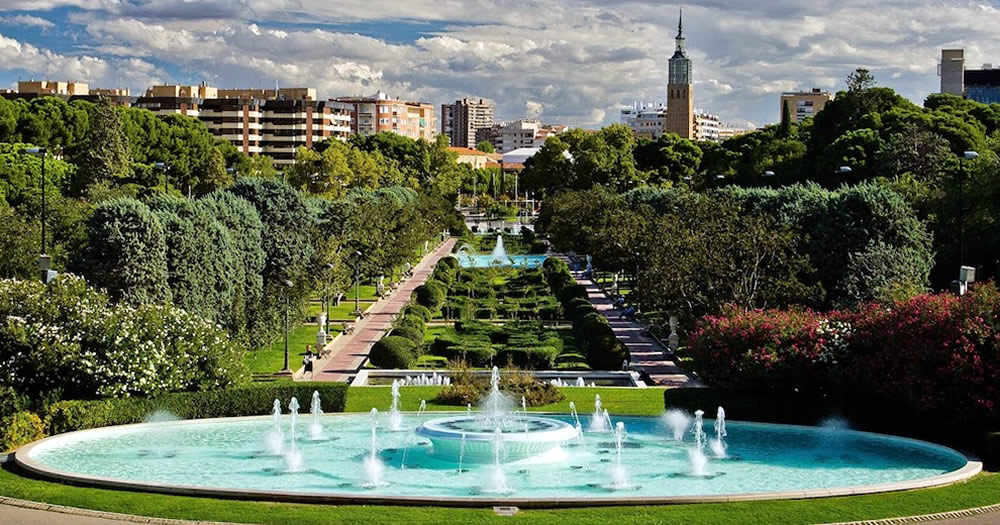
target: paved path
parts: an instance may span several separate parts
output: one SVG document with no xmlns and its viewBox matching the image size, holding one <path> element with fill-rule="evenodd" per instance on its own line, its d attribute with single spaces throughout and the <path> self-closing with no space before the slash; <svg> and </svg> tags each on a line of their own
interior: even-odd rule
<svg viewBox="0 0 1000 525">
<path fill-rule="evenodd" d="M 664 356 L 664 348 L 654 338 L 642 334 L 643 326 L 638 322 L 619 318 L 619 311 L 615 310 L 612 301 L 594 281 L 583 277 L 583 271 L 573 271 L 572 273 L 577 282 L 587 289 L 589 299 L 599 313 L 605 316 L 616 335 L 629 349 L 631 356 L 630 368 L 634 370 L 644 370 L 651 376 L 657 386 L 664 386 L 669 388 L 702 386 L 698 381 L 687 374 L 673 361 Z M 567 256 L 558 255 L 565 261 L 572 266 Z"/>
<path fill-rule="evenodd" d="M 135 522 L 122 521 L 66 514 L 56 512 L 23 508 L 5 505 L 0 505 L 0 525 L 60 525 L 64 524 L 83 525 L 116 525 Z"/>
<path fill-rule="evenodd" d="M 409 301 L 414 290 L 428 279 L 438 261 L 450 253 L 455 244 L 456 239 L 449 239 L 424 258 L 413 270 L 413 276 L 409 278 L 393 291 L 389 297 L 378 302 L 368 309 L 363 320 L 354 324 L 354 332 L 341 337 L 332 345 L 326 358 L 317 361 L 314 365 L 316 372 L 313 380 L 320 381 L 346 382 L 356 374 L 367 358 L 372 345 L 380 339 L 390 328 L 392 319 Z M 297 374 L 296 379 L 302 379 Z"/>
</svg>

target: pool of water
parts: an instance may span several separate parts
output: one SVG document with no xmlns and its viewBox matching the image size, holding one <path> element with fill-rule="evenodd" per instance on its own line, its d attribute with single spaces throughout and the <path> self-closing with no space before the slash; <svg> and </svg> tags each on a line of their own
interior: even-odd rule
<svg viewBox="0 0 1000 525">
<path fill-rule="evenodd" d="M 385 415 L 375 435 L 379 458 L 385 467 L 381 486 L 366 487 L 365 457 L 371 453 L 371 429 L 368 414 L 320 416 L 321 433 L 313 438 L 311 415 L 299 416 L 296 449 L 303 457 L 301 472 L 289 472 L 285 458 L 270 451 L 266 437 L 273 427 L 271 417 L 155 423 L 91 430 L 57 436 L 18 453 L 40 468 L 73 474 L 150 484 L 329 495 L 489 499 L 549 499 L 656 498 L 743 494 L 857 487 L 924 479 L 955 471 L 967 465 L 965 457 L 945 447 L 907 439 L 844 430 L 738 422 L 728 422 L 726 458 L 716 458 L 707 447 L 708 462 L 702 475 L 694 475 L 690 454 L 694 446 L 692 433 L 676 442 L 660 418 L 613 417 L 613 425 L 623 421 L 626 431 L 619 453 L 612 433 L 587 431 L 560 447 L 565 453 L 558 461 L 517 460 L 500 465 L 510 491 L 500 495 L 486 491 L 496 474 L 492 463 L 465 463 L 460 470 L 454 460 L 435 454 L 430 442 L 412 431 L 420 424 L 443 414 L 419 415 L 403 414 L 403 431 L 391 432 Z M 617 491 L 609 487 L 620 463 L 627 477 L 627 489 Z M 282 418 L 284 450 L 290 449 L 288 415 Z M 707 420 L 704 428 L 709 437 L 714 435 L 713 423 Z M 574 425 L 571 416 L 550 416 Z"/>
<path fill-rule="evenodd" d="M 499 259 L 492 255 L 470 255 L 466 253 L 458 253 L 453 255 L 458 259 L 460 267 L 467 268 L 482 268 L 498 266 L 503 267 L 528 268 L 535 268 L 541 266 L 544 262 L 547 256 L 543 255 L 510 255 Z"/>
</svg>

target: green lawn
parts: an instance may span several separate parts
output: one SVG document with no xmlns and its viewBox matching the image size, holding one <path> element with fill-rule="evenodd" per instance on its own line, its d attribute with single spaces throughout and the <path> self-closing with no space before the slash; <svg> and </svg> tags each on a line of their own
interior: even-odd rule
<svg viewBox="0 0 1000 525">
<path fill-rule="evenodd" d="M 255 352 L 248 352 L 244 359 L 253 374 L 269 374 L 278 372 L 282 369 L 284 361 L 284 339 L 280 334 L 269 347 Z M 289 335 L 289 367 L 294 370 L 301 366 L 302 358 L 300 354 L 304 354 L 306 345 L 315 345 L 318 326 L 314 325 L 297 325 Z M 331 323 L 331 331 L 335 324 Z M 343 326 L 337 325 L 341 330 Z"/>
</svg>

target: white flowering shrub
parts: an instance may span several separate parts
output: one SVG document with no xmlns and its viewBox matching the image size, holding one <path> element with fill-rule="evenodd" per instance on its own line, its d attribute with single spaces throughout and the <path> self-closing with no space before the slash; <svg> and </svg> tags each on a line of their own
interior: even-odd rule
<svg viewBox="0 0 1000 525">
<path fill-rule="evenodd" d="M 226 331 L 217 326 L 175 307 L 145 305 L 136 307 L 110 303 L 106 294 L 89 287 L 80 277 L 64 274 L 48 286 L 32 281 L 0 280 L 0 386 L 9 386 L 16 392 L 34 397 L 59 397 L 67 399 L 102 397 L 153 396 L 169 392 L 225 388 L 243 382 L 247 375 L 241 359 L 243 349 L 229 341 Z"/>
</svg>

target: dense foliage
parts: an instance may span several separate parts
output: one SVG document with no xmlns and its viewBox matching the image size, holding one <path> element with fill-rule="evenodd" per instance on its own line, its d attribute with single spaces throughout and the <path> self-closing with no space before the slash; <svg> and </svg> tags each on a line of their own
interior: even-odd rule
<svg viewBox="0 0 1000 525">
<path fill-rule="evenodd" d="M 736 391 L 812 392 L 816 393 L 865 392 L 915 413 L 959 415 L 971 420 L 1000 420 L 1000 389 L 994 379 L 1000 374 L 1000 293 L 992 282 L 976 286 L 962 298 L 949 295 L 921 295 L 886 306 L 871 304 L 854 311 L 819 313 L 806 310 L 733 312 L 726 316 L 705 318 L 689 337 L 687 350 L 699 375 L 710 383 Z"/>
<path fill-rule="evenodd" d="M 82 279 L 66 274 L 48 286 L 35 281 L 1 280 L 0 288 L 0 387 L 10 387 L 14 392 L 34 399 L 151 396 L 177 391 L 221 389 L 239 384 L 246 376 L 241 349 L 230 342 L 225 332 L 209 321 L 170 306 L 113 304 L 107 295 L 89 287 Z"/>
</svg>

